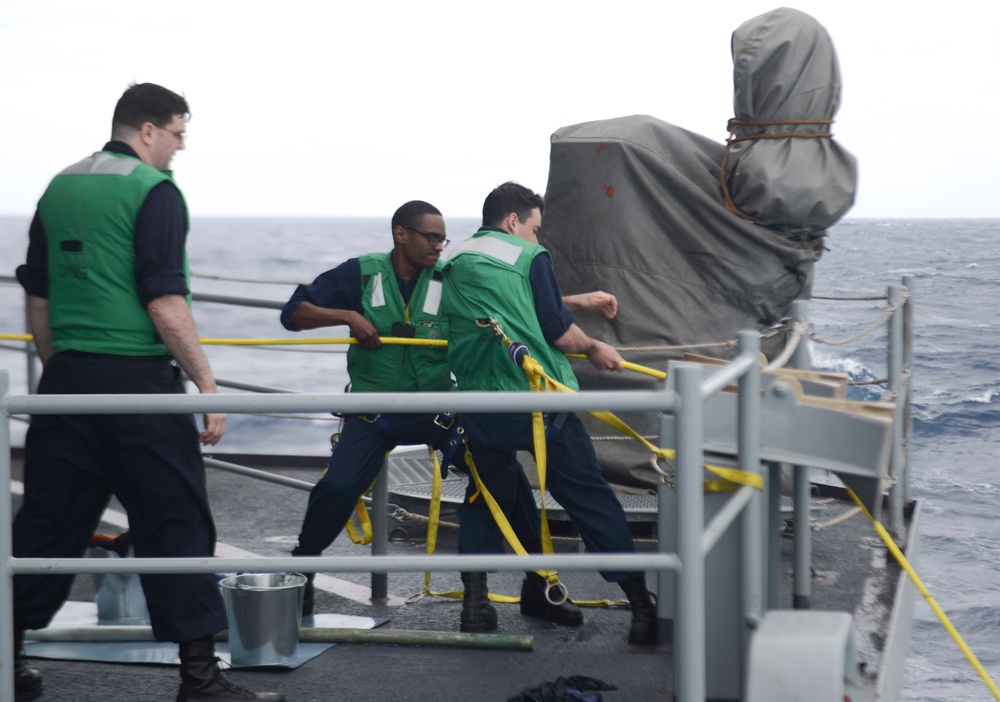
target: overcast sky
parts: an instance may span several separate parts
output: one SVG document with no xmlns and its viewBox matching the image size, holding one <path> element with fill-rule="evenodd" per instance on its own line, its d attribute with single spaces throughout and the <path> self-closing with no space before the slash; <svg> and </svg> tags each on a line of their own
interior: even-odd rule
<svg viewBox="0 0 1000 702">
<path fill-rule="evenodd" d="M 744 21 L 781 5 L 757 0 L 677 0 L 393 2 L 285 2 L 4 0 L 0 9 L 0 87 L 4 131 L 0 144 L 0 214 L 29 214 L 53 173 L 104 145 L 114 104 L 130 82 L 157 82 L 186 96 L 192 109 L 188 148 L 174 159 L 174 170 L 194 216 L 388 216 L 403 201 L 419 198 L 433 202 L 448 216 L 476 216 L 487 191 L 510 178 L 542 192 L 546 184 L 550 134 L 563 125 L 634 114 L 649 114 L 723 143 L 732 109 L 731 33 Z M 956 0 L 946 3 L 803 0 L 787 5 L 809 13 L 827 28 L 838 51 L 844 88 L 834 134 L 859 161 L 859 193 L 850 217 L 1000 217 L 1000 147 L 993 131 L 1000 108 L 998 4 L 991 0 Z"/>
</svg>

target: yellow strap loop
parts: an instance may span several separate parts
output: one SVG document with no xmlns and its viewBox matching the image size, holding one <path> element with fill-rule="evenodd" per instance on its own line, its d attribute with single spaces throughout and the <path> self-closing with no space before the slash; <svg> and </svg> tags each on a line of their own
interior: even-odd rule
<svg viewBox="0 0 1000 702">
<path fill-rule="evenodd" d="M 861 510 L 874 527 L 876 531 L 892 555 L 907 574 L 933 610 L 946 630 L 950 634 L 966 657 L 986 684 L 996 700 L 1000 700 L 1000 692 L 975 655 L 967 645 L 964 640 L 932 596 L 906 558 L 881 523 L 874 520 L 862 502 L 850 488 L 846 488 L 849 496 Z"/>
<path fill-rule="evenodd" d="M 363 500 L 359 498 L 355 506 L 355 512 L 362 529 L 362 535 L 358 534 L 353 522 L 353 518 L 349 519 L 345 525 L 348 535 L 352 542 L 358 545 L 368 545 L 372 543 L 373 539 L 373 534 L 370 517 L 366 506 Z M 388 457 L 389 452 L 386 452 L 384 459 Z M 322 475 L 326 474 L 328 468 L 324 470 Z"/>
<path fill-rule="evenodd" d="M 363 533 L 359 535 L 356 527 L 355 527 L 353 518 L 348 519 L 345 526 L 348 534 L 352 542 L 358 545 L 368 545 L 372 543 L 373 539 L 373 532 L 370 518 L 366 506 L 363 501 L 359 499 L 355 506 L 354 510 L 360 524 Z"/>
<path fill-rule="evenodd" d="M 486 501 L 488 507 L 496 522 L 513 550 L 520 555 L 529 555 L 519 540 L 503 511 L 481 479 L 470 451 L 466 451 L 465 460 L 470 472 L 478 487 L 477 494 L 481 494 Z M 538 570 L 537 573 L 551 583 L 558 581 L 556 571 L 546 571 Z M 551 539 L 547 547 L 551 550 Z M 543 551 L 545 546 L 543 541 Z M 545 519 L 542 524 L 545 525 Z"/>
</svg>

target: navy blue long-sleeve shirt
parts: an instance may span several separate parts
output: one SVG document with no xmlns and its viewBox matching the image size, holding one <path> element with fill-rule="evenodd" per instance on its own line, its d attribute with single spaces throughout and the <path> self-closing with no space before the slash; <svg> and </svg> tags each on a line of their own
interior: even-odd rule
<svg viewBox="0 0 1000 702">
<path fill-rule="evenodd" d="M 321 274 L 309 285 L 299 285 L 283 308 L 280 317 L 282 325 L 288 330 L 299 331 L 290 318 L 295 310 L 302 302 L 309 302 L 319 307 L 329 309 L 350 310 L 363 315 L 362 300 L 362 279 L 359 258 L 351 258 L 336 267 Z M 395 277 L 404 305 L 408 304 L 419 278 L 416 274 L 408 281 L 404 281 L 397 273 Z"/>
<path fill-rule="evenodd" d="M 282 310 L 280 318 L 283 326 L 291 331 L 299 331 L 291 320 L 294 310 L 303 302 L 309 302 L 319 307 L 330 309 L 343 309 L 362 313 L 362 291 L 360 265 L 357 258 L 352 258 L 317 277 L 312 284 L 298 286 Z M 537 316 L 545 339 L 551 343 L 562 336 L 573 323 L 573 316 L 569 309 L 563 304 L 561 294 L 550 259 L 546 256 L 537 256 L 532 263 L 529 275 Z M 417 275 L 405 284 L 397 273 L 397 282 L 405 304 L 408 302 L 416 283 Z"/>
<path fill-rule="evenodd" d="M 184 274 L 184 256 L 188 226 L 186 210 L 179 191 L 172 182 L 162 182 L 150 190 L 137 215 L 134 242 L 136 257 L 134 271 L 138 296 L 144 306 L 163 295 L 175 294 L 185 295 L 190 292 Z M 16 269 L 17 279 L 27 293 L 38 298 L 48 298 L 48 279 L 46 234 L 37 210 L 29 228 L 29 242 L 26 263 Z M 124 142 L 110 141 L 102 150 L 138 157 L 137 153 Z"/>
</svg>

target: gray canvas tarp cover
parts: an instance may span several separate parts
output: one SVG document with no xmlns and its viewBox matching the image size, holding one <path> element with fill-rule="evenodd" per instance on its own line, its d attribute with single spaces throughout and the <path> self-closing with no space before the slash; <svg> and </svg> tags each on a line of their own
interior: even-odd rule
<svg viewBox="0 0 1000 702">
<path fill-rule="evenodd" d="M 616 347 L 656 347 L 727 342 L 743 329 L 766 329 L 786 318 L 793 300 L 809 298 L 814 265 L 821 255 L 825 233 L 853 204 L 856 175 L 854 158 L 828 137 L 764 139 L 732 143 L 725 178 L 734 204 L 755 222 L 726 210 L 719 172 L 728 152 L 725 145 L 649 116 L 630 116 L 563 127 L 553 135 L 541 241 L 551 252 L 563 295 L 602 290 L 615 294 L 620 304 L 617 319 L 607 320 L 598 313 L 577 314 L 577 322 L 591 335 Z M 835 52 L 826 31 L 807 14 L 783 8 L 746 22 L 733 35 L 735 118 L 747 122 L 832 119 L 839 104 L 840 82 Z M 649 488 L 656 480 L 651 454 L 634 441 L 601 441 L 619 435 L 600 421 L 586 418 L 606 475 L 616 485 Z M 573 362 L 583 389 L 632 389 L 662 387 L 664 383 L 644 374 L 599 372 L 584 362 Z M 625 359 L 665 371 L 667 359 L 681 356 L 681 351 L 624 352 Z M 739 127 L 736 136 L 749 133 L 828 132 L 829 124 Z M 643 435 L 658 435 L 658 417 L 652 413 L 621 413 L 622 418 Z M 764 340 L 763 350 L 771 359 L 782 349 L 782 335 Z M 732 348 L 695 349 L 706 356 L 730 357 Z"/>
</svg>

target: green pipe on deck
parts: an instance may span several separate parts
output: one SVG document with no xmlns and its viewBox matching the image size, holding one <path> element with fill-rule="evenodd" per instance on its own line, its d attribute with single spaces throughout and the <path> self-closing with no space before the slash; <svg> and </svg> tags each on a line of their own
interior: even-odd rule
<svg viewBox="0 0 1000 702">
<path fill-rule="evenodd" d="M 516 650 L 533 651 L 533 637 L 525 636 L 385 629 L 315 628 L 300 628 L 299 641 L 306 643 L 352 643 L 430 646 L 458 648 Z M 156 641 L 149 626 L 93 626 L 89 627 L 64 627 L 27 631 L 25 638 L 29 641 L 101 642 Z M 228 632 L 224 631 L 214 637 L 218 641 L 226 641 Z"/>
</svg>

